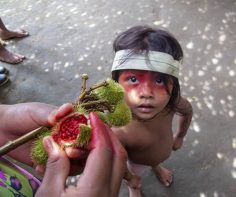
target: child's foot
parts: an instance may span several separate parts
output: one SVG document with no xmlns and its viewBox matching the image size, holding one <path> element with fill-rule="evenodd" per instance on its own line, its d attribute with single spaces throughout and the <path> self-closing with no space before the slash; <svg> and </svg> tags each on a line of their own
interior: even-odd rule
<svg viewBox="0 0 236 197">
<path fill-rule="evenodd" d="M 16 64 L 22 62 L 25 58 L 26 57 L 19 54 L 15 54 L 8 51 L 4 46 L 0 46 L 0 61 L 1 61 L 12 64 Z"/>
<path fill-rule="evenodd" d="M 132 175 L 132 177 L 129 181 L 125 180 L 127 185 L 129 185 L 127 186 L 133 189 L 140 189 L 141 187 L 141 177 L 137 175 Z"/>
<path fill-rule="evenodd" d="M 128 190 L 129 188 L 129 197 L 142 197 L 141 190 L 139 189 L 134 189 L 129 187 Z"/>
<path fill-rule="evenodd" d="M 162 184 L 166 186 L 167 187 L 169 187 L 171 184 L 173 180 L 173 175 L 171 171 L 166 168 L 163 167 L 159 165 L 155 167 L 153 167 L 153 170 L 155 174 Z"/>
<path fill-rule="evenodd" d="M 25 37 L 29 35 L 29 32 L 28 32 L 24 30 L 13 31 L 5 30 L 0 30 L 0 38 L 4 40 L 6 40 L 16 38 L 21 38 Z"/>
</svg>

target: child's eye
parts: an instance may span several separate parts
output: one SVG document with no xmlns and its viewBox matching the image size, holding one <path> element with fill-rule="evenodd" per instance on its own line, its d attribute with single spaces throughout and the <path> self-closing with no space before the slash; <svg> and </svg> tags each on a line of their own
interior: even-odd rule
<svg viewBox="0 0 236 197">
<path fill-rule="evenodd" d="M 160 78 L 158 79 L 156 79 L 156 84 L 159 85 L 164 85 L 164 81 Z"/>
<path fill-rule="evenodd" d="M 128 82 L 133 83 L 137 83 L 138 81 L 136 77 L 132 76 L 128 78 Z"/>
</svg>

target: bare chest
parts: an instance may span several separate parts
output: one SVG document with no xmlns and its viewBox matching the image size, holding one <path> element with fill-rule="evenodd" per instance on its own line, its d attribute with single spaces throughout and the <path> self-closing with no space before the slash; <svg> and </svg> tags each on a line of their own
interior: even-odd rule
<svg viewBox="0 0 236 197">
<path fill-rule="evenodd" d="M 168 158 L 169 157 L 172 150 L 173 140 L 173 136 L 172 132 L 171 123 L 169 124 L 165 124 L 157 125 L 159 124 L 143 125 L 137 125 L 131 129 L 130 129 L 127 146 L 128 155 L 130 160 L 135 163 L 140 164 L 153 166 L 158 164 L 162 162 Z"/>
</svg>

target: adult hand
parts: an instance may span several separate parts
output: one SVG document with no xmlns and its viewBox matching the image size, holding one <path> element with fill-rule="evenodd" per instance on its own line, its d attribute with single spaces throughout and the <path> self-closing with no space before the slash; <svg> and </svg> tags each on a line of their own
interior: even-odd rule
<svg viewBox="0 0 236 197">
<path fill-rule="evenodd" d="M 43 181 L 35 197 L 45 196 L 70 197 L 76 196 L 77 197 L 85 197 L 83 196 L 95 197 L 99 196 L 106 197 L 113 197 L 118 196 L 120 186 L 126 167 L 127 154 L 125 150 L 109 128 L 99 119 L 95 113 L 91 113 L 90 118 L 92 129 L 92 133 L 90 145 L 91 145 L 91 150 L 88 156 L 83 173 L 80 177 L 76 186 L 71 186 L 65 189 L 65 183 L 69 173 L 70 167 L 70 162 L 65 152 L 59 148 L 57 144 L 53 141 L 51 137 L 44 138 L 44 144 L 49 156 Z"/>
<path fill-rule="evenodd" d="M 41 126 L 50 126 L 52 123 L 48 119 L 49 114 L 55 111 L 59 111 L 57 115 L 54 119 L 59 116 L 62 116 L 63 111 L 64 115 L 70 113 L 73 109 L 72 104 L 66 104 L 59 108 L 55 106 L 42 103 L 38 103 L 34 102 L 35 103 L 23 103 L 12 105 L 0 105 L 0 112 L 1 110 L 0 118 L 1 122 L 0 127 L 1 134 L 0 137 L 0 145 L 6 144 L 9 141 L 14 140 L 27 133 Z M 8 154 L 15 159 L 29 165 L 34 165 L 30 157 L 31 145 L 32 147 L 31 141 L 8 153 Z"/>
</svg>

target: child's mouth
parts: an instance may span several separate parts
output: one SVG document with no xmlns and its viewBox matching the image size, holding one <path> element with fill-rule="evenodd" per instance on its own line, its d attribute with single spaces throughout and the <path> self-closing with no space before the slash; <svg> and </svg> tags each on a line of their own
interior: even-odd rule
<svg viewBox="0 0 236 197">
<path fill-rule="evenodd" d="M 143 113 L 149 113 L 153 111 L 154 107 L 151 105 L 142 105 L 138 106 L 139 111 Z"/>
</svg>

